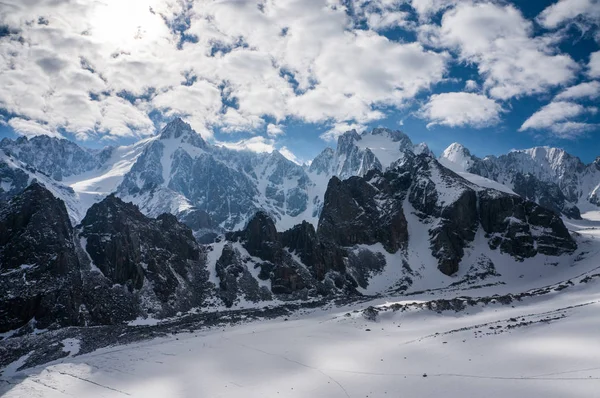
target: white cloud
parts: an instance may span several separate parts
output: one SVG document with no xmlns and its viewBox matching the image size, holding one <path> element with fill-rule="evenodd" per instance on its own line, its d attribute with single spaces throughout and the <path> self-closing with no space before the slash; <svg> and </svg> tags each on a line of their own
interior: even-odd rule
<svg viewBox="0 0 600 398">
<path fill-rule="evenodd" d="M 460 1 L 458 0 L 412 0 L 411 5 L 415 10 L 418 14 L 421 20 L 426 20 L 437 13 L 454 5 Z"/>
<path fill-rule="evenodd" d="M 560 100 L 577 99 L 586 98 L 591 100 L 600 97 L 600 82 L 596 81 L 592 81 L 590 82 L 586 82 L 570 87 L 558 94 L 555 98 L 555 100 Z"/>
<path fill-rule="evenodd" d="M 352 130 L 357 130 L 358 132 L 363 131 L 366 127 L 363 125 L 355 123 L 347 123 L 343 122 L 341 123 L 336 123 L 327 131 L 320 135 L 320 138 L 326 141 L 331 142 L 335 142 L 338 138 L 340 136 L 346 132 Z"/>
<path fill-rule="evenodd" d="M 559 138 L 566 139 L 574 139 L 579 137 L 583 135 L 588 132 L 596 130 L 599 126 L 597 124 L 593 124 L 580 122 L 565 122 L 561 123 L 558 123 L 552 126 L 551 129 L 555 136 Z"/>
<path fill-rule="evenodd" d="M 428 103 L 423 106 L 417 115 L 430 123 L 426 124 L 428 128 L 435 125 L 442 125 L 452 127 L 467 126 L 467 125 L 478 128 L 497 124 L 500 120 L 500 115 L 503 110 L 498 103 L 484 95 L 472 93 L 458 92 L 432 95 L 429 99 Z"/>
<path fill-rule="evenodd" d="M 535 130 L 548 130 L 563 138 L 572 137 L 595 128 L 594 125 L 578 122 L 574 122 L 571 120 L 585 114 L 595 114 L 598 108 L 590 107 L 586 107 L 572 102 L 562 101 L 557 101 L 546 105 L 536 112 L 525 121 L 518 131 Z"/>
<path fill-rule="evenodd" d="M 588 65 L 588 75 L 593 78 L 600 78 L 600 51 L 596 51 L 590 55 L 590 59 Z"/>
<path fill-rule="evenodd" d="M 275 137 L 280 135 L 284 135 L 284 130 L 282 125 L 276 124 L 271 123 L 267 125 L 267 134 L 271 137 Z"/>
<path fill-rule="evenodd" d="M 277 150 L 284 156 L 284 157 L 293 162 L 301 166 L 304 162 L 300 159 L 290 150 L 286 147 L 284 146 Z"/>
<path fill-rule="evenodd" d="M 467 80 L 465 83 L 465 90 L 468 91 L 477 91 L 479 88 L 479 86 L 476 81 L 472 80 Z"/>
<path fill-rule="evenodd" d="M 264 117 L 274 118 L 276 125 L 289 117 L 309 122 L 364 123 L 384 117 L 379 107 L 403 107 L 417 95 L 443 79 L 449 58 L 446 54 L 427 50 L 419 44 L 392 41 L 372 30 L 355 29 L 353 20 L 338 0 L 276 0 L 256 2 L 198 0 L 191 3 L 162 0 L 100 0 L 93 2 L 59 2 L 52 0 L 7 0 L 1 5 L 11 12 L 0 13 L 0 23 L 19 33 L 19 40 L 9 37 L 0 38 L 0 107 L 24 119 L 34 121 L 54 132 L 64 129 L 82 138 L 107 135 L 116 137 L 149 134 L 154 128 L 148 114 L 157 109 L 167 116 L 181 115 L 205 136 L 210 137 L 212 127 L 219 127 L 223 131 L 251 131 L 264 127 Z M 406 25 L 408 14 L 398 8 L 404 1 L 386 0 L 363 2 L 367 10 L 365 17 L 374 30 Z M 178 25 L 190 25 L 186 33 L 198 40 L 183 41 Z M 39 24 L 34 20 L 40 15 L 47 19 L 48 24 Z"/>
<path fill-rule="evenodd" d="M 218 142 L 215 144 L 222 146 L 235 150 L 240 151 L 245 150 L 254 152 L 259 153 L 270 153 L 275 150 L 274 141 L 261 136 L 256 136 L 235 142 Z"/>
<path fill-rule="evenodd" d="M 62 135 L 36 122 L 15 117 L 14 117 L 9 120 L 8 124 L 18 133 L 28 137 L 32 137 L 38 135 L 46 135 L 55 137 L 62 138 Z"/>
<path fill-rule="evenodd" d="M 219 121 L 215 118 L 222 106 L 220 92 L 214 85 L 204 81 L 198 81 L 189 86 L 180 85 L 159 94 L 154 97 L 151 102 L 152 106 L 163 111 L 165 115 L 170 117 L 182 115 L 186 116 L 184 119 L 198 132 L 206 138 L 212 138 L 212 130 L 206 126 Z"/>
<path fill-rule="evenodd" d="M 584 31 L 593 27 L 591 26 L 600 24 L 600 2 L 597 0 L 559 0 L 559 1 L 543 10 L 537 18 L 538 22 L 543 26 L 550 29 L 554 29 L 569 22 L 576 20 L 576 25 L 580 27 Z M 596 40 L 600 42 L 600 32 L 596 32 Z"/>
<path fill-rule="evenodd" d="M 558 54 L 553 42 L 546 37 L 532 37 L 533 26 L 514 6 L 485 3 L 476 3 L 464 2 L 444 14 L 439 28 L 428 24 L 422 28 L 420 34 L 421 39 L 435 45 L 456 49 L 462 61 L 475 63 L 481 75 L 485 78 L 484 86 L 492 97 L 505 100 L 514 97 L 545 92 L 550 88 L 568 83 L 573 79 L 579 67 L 568 55 Z"/>
</svg>

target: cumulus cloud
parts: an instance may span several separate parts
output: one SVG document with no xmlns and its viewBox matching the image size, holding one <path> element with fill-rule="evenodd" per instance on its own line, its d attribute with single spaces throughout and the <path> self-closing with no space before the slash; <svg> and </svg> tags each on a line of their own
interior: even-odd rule
<svg viewBox="0 0 600 398">
<path fill-rule="evenodd" d="M 474 91 L 478 90 L 479 86 L 476 81 L 472 80 L 467 80 L 465 83 L 465 90 L 468 91 Z"/>
<path fill-rule="evenodd" d="M 272 153 L 275 149 L 274 144 L 274 140 L 270 139 L 260 136 L 255 136 L 253 137 L 235 142 L 218 142 L 217 145 L 223 146 L 227 148 L 239 151 L 244 151 L 242 150 L 250 151 L 258 153 Z"/>
<path fill-rule="evenodd" d="M 419 117 L 428 121 L 427 128 L 431 127 L 435 125 L 442 125 L 451 127 L 468 126 L 479 128 L 497 124 L 500 120 L 500 115 L 503 110 L 500 104 L 484 95 L 472 93 L 460 92 L 435 94 L 430 97 L 428 103 L 423 106 L 417 114 Z"/>
<path fill-rule="evenodd" d="M 284 129 L 282 125 L 271 123 L 267 125 L 267 133 L 270 137 L 274 137 L 285 134 L 284 133 Z"/>
<path fill-rule="evenodd" d="M 584 99 L 588 99 L 592 100 L 600 97 L 600 82 L 596 81 L 586 82 L 570 87 L 558 94 L 554 100 Z"/>
<path fill-rule="evenodd" d="M 591 29 L 593 25 L 600 25 L 600 2 L 597 0 L 559 0 L 559 1 L 543 10 L 537 18 L 538 22 L 543 26 L 550 29 L 554 29 L 568 23 L 573 22 L 584 31 Z M 600 42 L 600 32 L 596 32 L 596 40 Z"/>
<path fill-rule="evenodd" d="M 598 129 L 598 125 L 589 123 L 577 122 L 566 122 L 560 123 L 553 125 L 551 129 L 553 133 L 557 138 L 568 139 L 574 139 L 586 134 L 587 133 Z"/>
<path fill-rule="evenodd" d="M 585 114 L 595 114 L 598 108 L 584 106 L 573 102 L 561 101 L 555 101 L 545 106 L 536 112 L 525 121 L 518 131 L 535 130 L 549 130 L 559 137 L 566 138 L 571 138 L 596 128 L 596 125 L 580 122 L 576 122 L 571 120 Z"/>
<path fill-rule="evenodd" d="M 412 0 L 411 5 L 417 12 L 421 20 L 426 20 L 430 18 L 441 11 L 446 9 L 460 2 L 457 0 Z"/>
<path fill-rule="evenodd" d="M 489 3 L 476 3 L 464 2 L 444 13 L 440 27 L 428 25 L 422 27 L 420 37 L 430 44 L 455 49 L 463 61 L 476 64 L 479 72 L 484 78 L 484 86 L 492 97 L 504 100 L 514 97 L 545 92 L 551 87 L 563 85 L 571 81 L 579 69 L 577 63 L 567 55 L 558 53 L 551 40 L 545 37 L 533 37 L 532 23 L 524 18 L 520 11 L 511 5 L 504 5 Z"/>
<path fill-rule="evenodd" d="M 223 1 L 201 0 L 190 2 L 175 2 L 164 0 L 103 0 L 77 3 L 48 0 L 7 0 L 0 5 L 6 12 L 0 12 L 0 23 L 14 33 L 0 37 L 0 108 L 23 119 L 42 125 L 52 134 L 65 130 L 83 139 L 87 137 L 147 135 L 154 133 L 154 125 L 148 115 L 157 110 L 166 117 L 181 116 L 206 138 L 216 126 L 223 132 L 253 131 L 264 126 L 266 117 L 273 119 L 277 125 L 287 118 L 320 123 L 364 123 L 383 118 L 382 108 L 400 108 L 444 78 L 450 58 L 445 52 L 425 49 L 421 44 L 389 40 L 377 30 L 399 27 L 412 28 L 408 11 L 399 9 L 404 0 L 356 1 L 370 30 L 358 29 L 346 3 L 336 0 Z"/>
<path fill-rule="evenodd" d="M 497 123 L 502 107 L 494 101 L 541 93 L 572 83 L 580 65 L 559 51 L 554 35 L 535 36 L 533 25 L 514 7 L 504 2 L 441 0 L 251 0 L 245 1 L 99 0 L 92 2 L 67 2 L 52 0 L 4 0 L 0 5 L 0 23 L 8 33 L 0 36 L 0 108 L 13 118 L 5 121 L 21 134 L 51 134 L 70 133 L 81 139 L 108 139 L 155 134 L 155 114 L 168 118 L 179 115 L 207 139 L 214 139 L 213 131 L 254 134 L 266 131 L 268 138 L 257 137 L 231 144 L 239 148 L 273 150 L 274 139 L 283 134 L 285 121 L 296 120 L 329 126 L 321 138 L 332 141 L 349 128 L 361 128 L 385 117 L 390 111 L 409 109 L 416 99 L 447 79 L 452 62 L 475 64 L 480 75 L 465 84 L 465 90 L 485 94 L 453 93 L 433 95 L 420 113 L 432 124 L 481 126 Z M 595 0 L 561 0 L 541 13 L 537 20 L 548 28 L 558 27 L 574 19 L 593 18 Z M 418 41 L 392 40 L 383 33 L 390 28 L 416 32 Z M 591 56 L 587 72 L 591 78 L 600 77 L 600 51 Z M 573 87 L 561 94 L 565 100 L 582 94 Z M 441 102 L 457 111 L 457 115 L 445 115 Z"/>
<path fill-rule="evenodd" d="M 60 138 L 64 138 L 60 134 L 47 128 L 47 127 L 33 121 L 20 118 L 14 117 L 9 120 L 8 124 L 18 133 L 28 137 L 39 135 L 46 135 L 55 137 Z"/>
<path fill-rule="evenodd" d="M 600 51 L 596 51 L 598 52 L 595 52 L 590 55 L 590 59 L 588 65 L 588 75 L 593 78 L 600 78 Z"/>
</svg>

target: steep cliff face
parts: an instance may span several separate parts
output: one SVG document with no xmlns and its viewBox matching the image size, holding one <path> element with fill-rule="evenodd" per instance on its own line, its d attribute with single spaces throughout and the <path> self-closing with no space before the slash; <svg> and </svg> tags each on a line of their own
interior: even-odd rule
<svg viewBox="0 0 600 398">
<path fill-rule="evenodd" d="M 428 239 L 431 252 L 438 262 L 438 269 L 447 276 L 457 272 L 466 249 L 474 240 L 477 232 L 482 228 L 486 235 L 491 249 L 499 248 L 517 259 L 531 257 L 538 253 L 555 255 L 572 252 L 577 247 L 560 218 L 553 212 L 518 196 L 480 187 L 469 182 L 450 170 L 442 166 L 428 154 L 407 157 L 385 173 L 373 171 L 363 178 L 356 177 L 343 181 L 332 179 L 328 188 L 318 232 L 319 237 L 324 240 L 328 239 L 341 246 L 381 243 L 389 253 L 408 248 L 409 239 Z M 425 227 L 429 236 L 409 237 L 408 231 L 411 227 L 407 221 L 407 214 L 411 215 L 412 222 Z"/>
<path fill-rule="evenodd" d="M 110 156 L 113 149 L 112 147 L 107 147 L 101 150 L 93 150 L 85 149 L 68 140 L 55 138 L 43 135 L 39 135 L 31 138 L 23 137 L 13 140 L 6 138 L 0 141 L 0 149 L 22 162 L 42 172 L 60 182 L 65 177 L 79 174 L 101 167 Z"/>
<path fill-rule="evenodd" d="M 80 324 L 79 308 L 82 303 L 82 282 L 80 272 L 80 264 L 77 256 L 72 227 L 64 203 L 38 183 L 33 183 L 11 201 L 0 206 L 0 289 L 2 296 L 0 303 L 0 333 L 33 322 L 32 326 L 41 329 L 56 325 L 64 326 Z"/>
<path fill-rule="evenodd" d="M 144 216 L 135 205 L 124 202 L 113 195 L 92 206 L 78 229 L 83 248 L 88 254 L 94 269 L 100 273 L 112 284 L 117 284 L 138 297 L 143 310 L 153 312 L 163 316 L 201 305 L 204 299 L 211 293 L 208 283 L 208 273 L 205 266 L 206 257 L 203 250 L 194 239 L 191 229 L 180 222 L 171 214 L 162 214 L 156 220 Z"/>
<path fill-rule="evenodd" d="M 138 205 L 146 215 L 157 216 L 163 212 L 170 212 L 182 219 L 191 208 L 206 212 L 212 221 L 214 229 L 236 230 L 244 225 L 257 210 L 264 209 L 281 224 L 291 226 L 303 215 L 313 213 L 314 186 L 302 167 L 290 161 L 277 152 L 259 154 L 248 151 L 240 151 L 208 144 L 187 124 L 176 118 L 164 128 L 160 135 L 146 147 L 124 178 L 117 191 L 119 196 Z"/>
<path fill-rule="evenodd" d="M 524 150 L 517 150 L 498 156 L 488 156 L 484 158 L 479 158 L 473 155 L 465 147 L 455 142 L 445 150 L 440 157 L 440 162 L 451 169 L 476 174 L 503 184 L 512 189 L 516 193 L 545 207 L 565 215 L 570 218 L 580 218 L 580 209 L 589 209 L 598 206 L 597 200 L 600 184 L 600 170 L 597 166 L 597 162 L 586 165 L 578 158 L 559 148 L 541 147 L 536 147 Z"/>
</svg>

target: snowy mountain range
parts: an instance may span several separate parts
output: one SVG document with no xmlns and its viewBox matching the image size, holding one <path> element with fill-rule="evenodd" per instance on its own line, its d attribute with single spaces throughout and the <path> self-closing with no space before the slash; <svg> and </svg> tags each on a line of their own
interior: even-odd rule
<svg viewBox="0 0 600 398">
<path fill-rule="evenodd" d="M 372 169 L 384 171 L 407 154 L 431 153 L 426 144 L 415 145 L 402 132 L 379 128 L 360 134 L 353 130 L 340 136 L 336 148 L 326 148 L 307 166 L 299 166 L 276 151 L 269 153 L 258 153 L 208 144 L 181 119 L 175 119 L 156 136 L 126 147 L 107 147 L 101 150 L 89 150 L 67 140 L 40 136 L 29 139 L 22 137 L 16 140 L 4 139 L 0 142 L 1 174 L 0 198 L 8 199 L 23 190 L 34 174 L 54 189 L 65 202 L 75 225 L 81 220 L 90 206 L 112 193 L 139 206 L 144 214 L 155 217 L 165 212 L 172 213 L 192 227 L 198 236 L 206 232 L 240 229 L 257 210 L 264 210 L 273 217 L 279 229 L 287 229 L 304 220 L 317 225 L 327 183 L 334 176 L 344 179 L 353 176 L 362 176 Z M 441 163 L 475 184 L 519 195 L 572 218 L 579 218 L 581 212 L 597 209 L 600 204 L 600 160 L 588 165 L 560 149 L 540 147 L 479 159 L 459 144 L 451 144 L 438 159 Z M 15 169 L 28 176 L 27 182 L 15 175 Z"/>
<path fill-rule="evenodd" d="M 332 176 L 343 178 L 365 174 L 372 169 L 384 170 L 407 153 L 430 152 L 425 143 L 415 146 L 403 132 L 379 129 L 361 134 L 351 130 L 341 136 L 335 149 L 327 148 L 308 166 L 300 166 L 286 158 L 277 151 L 263 154 L 208 144 L 181 119 L 175 119 L 156 136 L 127 147 L 108 147 L 99 151 L 89 150 L 78 146 L 70 141 L 42 136 L 29 139 L 22 137 L 16 140 L 4 139 L 0 144 L 3 154 L 52 179 L 52 183 L 71 189 L 75 192 L 62 196 L 75 223 L 81 220 L 89 207 L 111 193 L 139 206 L 143 213 L 153 217 L 168 212 L 187 222 L 196 231 L 240 229 L 258 209 L 266 211 L 275 219 L 279 228 L 286 229 L 304 220 L 317 224 L 327 183 Z M 13 178 L 7 174 L 1 176 L 4 183 L 2 193 L 8 198 L 19 190 L 9 193 Z"/>
<path fill-rule="evenodd" d="M 437 159 L 425 144 L 414 145 L 404 133 L 382 129 L 361 133 L 350 131 L 340 136 L 336 149 L 326 148 L 309 166 L 293 163 L 278 152 L 262 153 L 235 150 L 207 143 L 185 123 L 177 118 L 156 136 L 129 146 L 90 151 L 65 140 L 44 137 L 1 141 L 0 158 L 0 292 L 0 354 L 0 367 L 17 360 L 29 351 L 42 352 L 28 360 L 30 365 L 61 357 L 60 344 L 47 345 L 49 336 L 64 333 L 79 336 L 96 328 L 110 328 L 90 337 L 86 350 L 112 343 L 110 336 L 127 336 L 129 325 L 150 320 L 177 324 L 188 316 L 203 315 L 202 322 L 222 322 L 222 311 L 273 307 L 273 314 L 285 306 L 295 308 L 435 291 L 454 292 L 527 283 L 545 278 L 556 280 L 582 262 L 589 268 L 600 247 L 581 231 L 595 227 L 589 220 L 576 221 L 581 209 L 593 209 L 599 164 L 585 165 L 560 150 L 540 148 L 480 160 L 455 143 Z M 442 302 L 429 305 L 462 306 L 457 302 Z M 471 304 L 491 302 L 489 297 Z M 38 331 L 51 330 L 37 339 Z"/>
<path fill-rule="evenodd" d="M 515 150 L 500 156 L 487 156 L 482 159 L 471 154 L 468 149 L 457 143 L 453 143 L 440 156 L 439 161 L 447 167 L 457 172 L 474 174 L 497 182 L 511 189 L 516 193 L 526 198 L 565 215 L 570 218 L 580 218 L 580 213 L 590 211 L 597 210 L 600 205 L 600 155 L 592 164 L 584 164 L 580 159 L 569 154 L 562 149 L 546 147 L 539 147 L 523 150 Z"/>
</svg>

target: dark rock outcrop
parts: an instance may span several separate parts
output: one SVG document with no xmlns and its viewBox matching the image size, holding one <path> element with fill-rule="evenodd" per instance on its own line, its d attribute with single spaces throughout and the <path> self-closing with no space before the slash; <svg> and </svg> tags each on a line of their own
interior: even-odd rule
<svg viewBox="0 0 600 398">
<path fill-rule="evenodd" d="M 79 234 L 85 244 L 84 249 L 89 256 L 92 263 L 110 283 L 122 285 L 126 290 L 139 296 L 143 308 L 163 316 L 200 305 L 209 292 L 207 288 L 208 273 L 205 267 L 206 256 L 195 240 L 191 230 L 170 214 L 164 214 L 155 219 L 144 216 L 135 205 L 124 202 L 112 194 L 101 202 L 92 206 L 79 227 Z"/>
<path fill-rule="evenodd" d="M 559 186 L 555 183 L 541 181 L 536 177 L 529 173 L 525 174 L 517 173 L 514 178 L 513 183 L 513 189 L 515 193 L 528 200 L 533 201 L 544 207 L 554 211 L 559 214 L 563 214 L 572 219 L 581 219 L 580 210 L 573 204 L 569 202 L 561 190 Z"/>
<path fill-rule="evenodd" d="M 260 286 L 258 282 L 251 274 L 239 251 L 235 250 L 230 243 L 224 246 L 221 256 L 217 261 L 216 266 L 216 272 L 220 281 L 218 295 L 222 299 L 226 306 L 230 307 L 235 303 L 238 298 L 242 297 L 248 301 L 255 302 L 272 299 L 271 292 L 264 286 Z"/>
<path fill-rule="evenodd" d="M 343 182 L 334 176 L 330 181 L 325 195 L 324 206 L 319 222 L 318 235 L 321 240 L 330 241 L 342 246 L 351 246 L 357 244 L 373 244 L 379 242 L 390 252 L 395 252 L 406 245 L 408 238 L 407 223 L 400 206 L 393 206 L 389 209 L 382 209 L 378 189 L 364 178 L 358 177 L 351 177 Z"/>
<path fill-rule="evenodd" d="M 520 259 L 540 254 L 558 255 L 575 251 L 576 244 L 560 219 L 553 211 L 517 196 L 490 189 L 485 189 L 471 183 L 441 165 L 428 154 L 415 155 L 408 153 L 392 169 L 384 173 L 374 170 L 363 177 L 352 177 L 344 181 L 334 178 L 330 181 L 318 230 L 319 240 L 333 242 L 336 246 L 347 247 L 359 244 L 381 243 L 388 252 L 392 253 L 407 247 L 409 237 L 405 212 L 412 212 L 427 231 L 432 255 L 438 260 L 438 268 L 443 274 L 452 275 L 457 271 L 465 252 L 465 248 L 473 242 L 480 224 L 486 234 L 491 248 L 500 250 Z M 411 239 L 425 239 L 414 235 Z"/>
<path fill-rule="evenodd" d="M 13 329 L 34 321 L 33 327 L 42 329 L 57 325 L 66 326 L 79 324 L 79 307 L 82 301 L 80 266 L 73 237 L 73 231 L 64 203 L 55 197 L 39 183 L 33 183 L 20 194 L 0 208 L 0 291 L 2 292 L 0 302 L 0 333 Z"/>
</svg>

